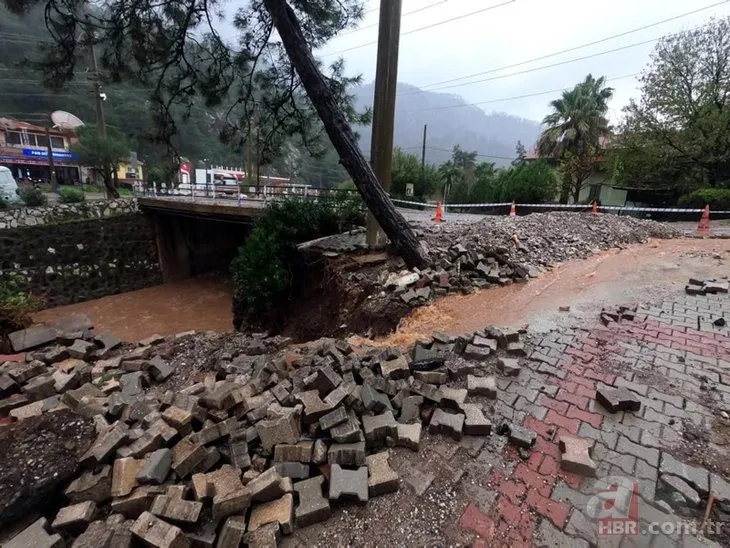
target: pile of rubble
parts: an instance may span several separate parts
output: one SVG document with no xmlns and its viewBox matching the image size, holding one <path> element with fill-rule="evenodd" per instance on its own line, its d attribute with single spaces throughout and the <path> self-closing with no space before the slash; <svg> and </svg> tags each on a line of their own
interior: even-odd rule
<svg viewBox="0 0 730 548">
<path fill-rule="evenodd" d="M 323 339 L 293 348 L 280 338 L 254 337 L 241 353 L 222 353 L 211 372 L 198 372 L 198 381 L 178 390 L 162 391 L 177 365 L 164 357 L 172 339 L 153 337 L 134 346 L 123 345 L 110 334 L 95 335 L 87 319 L 77 317 L 63 326 L 36 326 L 10 336 L 16 349 L 28 352 L 0 365 L 0 413 L 5 444 L 13 445 L 23 425 L 43 417 L 68 417 L 79 430 L 96 428 L 96 439 L 73 440 L 79 463 L 52 484 L 62 483 L 66 505 L 33 522 L 3 546 L 57 546 L 70 541 L 75 546 L 128 546 L 137 539 L 156 547 L 203 546 L 274 546 L 279 535 L 329 518 L 331 506 L 345 500 L 364 504 L 371 498 L 398 490 L 400 477 L 389 466 L 387 447 L 401 446 L 418 452 L 422 428 L 458 440 L 464 435 L 487 436 L 493 428 L 484 411 L 497 394 L 496 375 L 517 376 L 525 350 L 518 331 L 494 328 L 462 338 L 436 333 L 431 340 L 419 342 L 407 355 L 394 348 L 355 349 L 343 340 Z M 26 498 L 30 489 L 39 489 L 31 482 L 2 486 L 13 491 L 1 504 L 0 516 L 21 515 L 30 511 Z M 498 431 L 526 451 L 534 444 L 536 433 L 505 423 Z M 8 469 L 26 466 L 24 462 L 10 463 L 2 462 Z"/>
<path fill-rule="evenodd" d="M 705 280 L 690 278 L 688 285 L 685 288 L 686 293 L 690 295 L 704 295 L 711 294 L 728 293 L 730 287 L 730 283 L 727 276 L 721 279 Z"/>
<path fill-rule="evenodd" d="M 525 281 L 567 260 L 582 259 L 602 250 L 638 243 L 646 243 L 649 238 L 671 238 L 680 235 L 675 230 L 661 223 L 627 217 L 557 212 L 551 212 L 520 217 L 486 217 L 479 222 L 469 223 L 418 224 L 417 229 L 428 250 L 432 267 L 423 271 L 382 272 L 379 280 L 382 285 L 398 294 L 403 301 L 412 306 L 417 306 L 433 298 L 449 294 L 468 293 L 472 290 Z"/>
</svg>

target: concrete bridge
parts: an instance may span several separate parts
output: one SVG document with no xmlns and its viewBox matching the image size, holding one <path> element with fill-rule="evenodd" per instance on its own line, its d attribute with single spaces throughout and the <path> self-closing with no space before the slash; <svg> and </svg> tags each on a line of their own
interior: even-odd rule
<svg viewBox="0 0 730 548">
<path fill-rule="evenodd" d="M 141 196 L 137 198 L 138 207 L 154 225 L 161 268 L 165 282 L 184 279 L 212 271 L 225 271 L 241 245 L 245 242 L 255 219 L 263 214 L 265 205 L 263 201 L 245 201 L 179 196 Z"/>
</svg>

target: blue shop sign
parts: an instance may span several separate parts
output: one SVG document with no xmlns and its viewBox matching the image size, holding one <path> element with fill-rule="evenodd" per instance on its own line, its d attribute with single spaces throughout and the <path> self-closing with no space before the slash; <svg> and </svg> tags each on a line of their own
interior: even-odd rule
<svg viewBox="0 0 730 548">
<path fill-rule="evenodd" d="M 54 159 L 65 160 L 79 160 L 79 155 L 75 153 L 54 150 L 53 155 Z M 48 158 L 48 150 L 22 149 L 22 154 L 25 156 L 37 157 Z"/>
</svg>

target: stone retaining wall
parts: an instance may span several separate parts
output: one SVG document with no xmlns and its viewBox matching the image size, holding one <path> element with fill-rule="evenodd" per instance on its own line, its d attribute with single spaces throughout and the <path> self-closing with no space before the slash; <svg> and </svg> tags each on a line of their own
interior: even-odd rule
<svg viewBox="0 0 730 548">
<path fill-rule="evenodd" d="M 36 226 L 64 222 L 77 219 L 101 219 L 138 212 L 136 199 L 132 198 L 121 198 L 123 199 L 91 201 L 71 204 L 56 204 L 51 206 L 0 210 L 0 229 Z"/>
<path fill-rule="evenodd" d="M 44 300 L 44 307 L 50 307 L 84 301 L 104 296 L 148 287 L 162 282 L 158 259 L 154 228 L 149 220 L 139 213 L 121 215 L 44 225 L 53 217 L 47 213 L 30 214 L 30 210 L 23 222 L 32 218 L 41 220 L 37 226 L 25 226 L 0 230 L 0 278 L 14 278 L 25 284 L 27 289 Z M 89 210 L 96 216 L 105 217 L 113 211 L 120 212 L 136 206 L 133 200 L 117 200 Z M 59 213 L 65 209 L 49 208 Z"/>
</svg>

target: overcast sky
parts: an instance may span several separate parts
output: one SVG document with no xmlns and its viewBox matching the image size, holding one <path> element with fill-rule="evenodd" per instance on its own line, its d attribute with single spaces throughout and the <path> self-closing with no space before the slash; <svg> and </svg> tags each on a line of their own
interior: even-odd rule
<svg viewBox="0 0 730 548">
<path fill-rule="evenodd" d="M 613 0 L 606 2 L 591 0 L 516 0 L 496 8 L 442 24 L 438 23 L 508 1 L 504 0 L 403 0 L 401 34 L 436 23 L 433 27 L 402 36 L 400 44 L 399 80 L 429 90 L 460 95 L 471 104 L 571 87 L 590 72 L 596 76 L 605 75 L 616 92 L 610 107 L 612 121 L 618 121 L 623 105 L 638 94 L 636 79 L 632 75 L 641 71 L 647 64 L 656 39 L 663 35 L 698 26 L 713 16 L 730 16 L 730 1 L 710 0 Z M 367 13 L 358 30 L 336 38 L 318 53 L 326 63 L 344 56 L 349 73 L 361 73 L 366 83 L 374 80 L 377 45 L 358 46 L 376 41 L 379 0 L 368 0 L 365 6 Z M 553 93 L 480 105 L 487 112 L 500 111 L 539 121 L 548 111 L 547 103 L 560 93 Z M 597 44 L 504 70 L 493 70 L 592 42 L 713 5 L 717 5 L 687 16 Z M 503 77 L 507 75 L 598 53 L 646 41 L 650 43 L 554 67 Z M 438 83 L 486 71 L 491 72 L 464 80 L 434 85 Z M 486 78 L 490 81 L 439 89 Z"/>
</svg>

